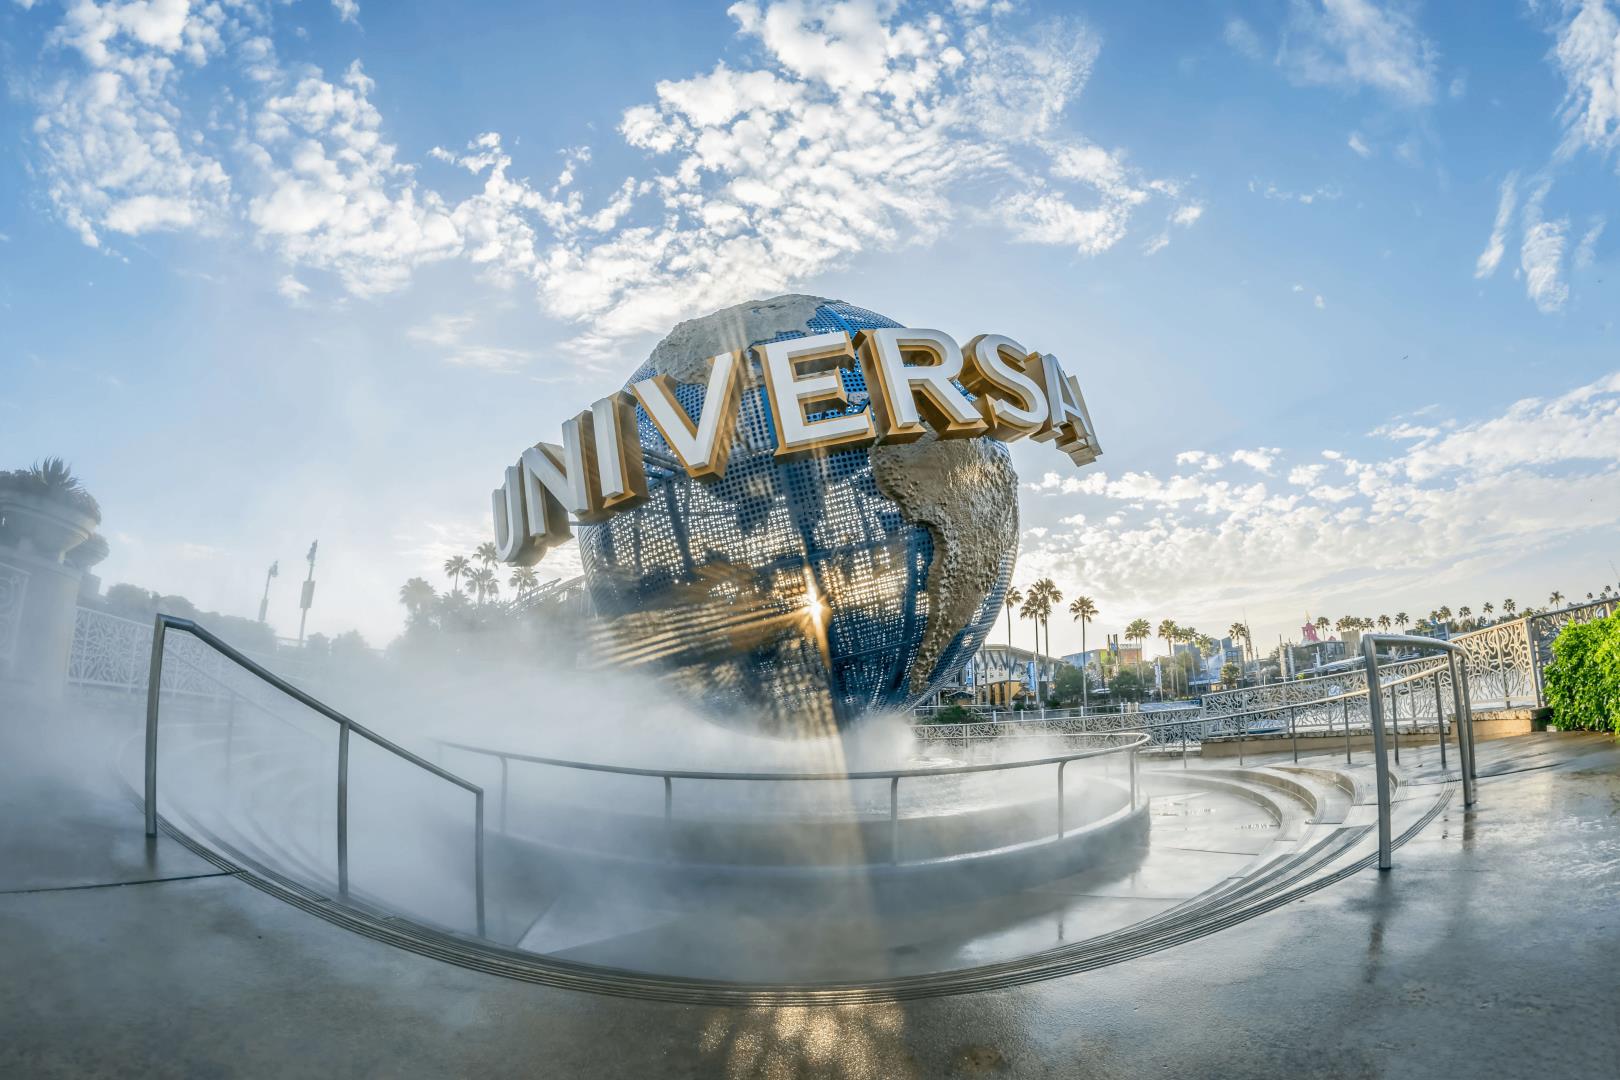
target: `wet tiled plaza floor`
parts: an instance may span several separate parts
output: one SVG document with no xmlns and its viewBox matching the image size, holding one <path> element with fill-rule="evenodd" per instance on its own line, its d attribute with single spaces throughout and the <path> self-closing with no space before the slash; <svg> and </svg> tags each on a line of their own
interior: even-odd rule
<svg viewBox="0 0 1620 1080">
<path fill-rule="evenodd" d="M 1244 923 L 1174 948 L 1078 975 L 987 993 L 896 1003 L 778 1008 L 702 1007 L 600 997 L 498 978 L 387 947 L 291 908 L 161 839 L 148 846 L 130 803 L 0 771 L 0 1076 L 753 1076 L 1608 1077 L 1620 1073 L 1620 749 L 1602 736 L 1544 735 L 1481 745 L 1479 805 L 1465 813 L 1458 799 L 1397 855 L 1393 873 L 1364 872 Z"/>
</svg>

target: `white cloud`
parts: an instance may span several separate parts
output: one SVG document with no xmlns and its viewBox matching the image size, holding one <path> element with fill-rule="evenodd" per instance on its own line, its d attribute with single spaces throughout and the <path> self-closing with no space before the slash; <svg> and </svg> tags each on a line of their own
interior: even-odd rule
<svg viewBox="0 0 1620 1080">
<path fill-rule="evenodd" d="M 993 16 L 1000 5 L 959 5 L 955 13 L 904 15 L 888 5 L 801 0 L 729 8 L 753 59 L 656 85 L 651 100 L 625 111 L 617 132 L 648 164 L 590 206 L 576 185 L 589 148 L 572 149 L 548 194 L 515 176 L 498 132 L 477 136 L 464 152 L 431 154 L 482 179 L 482 189 L 462 200 L 445 197 L 402 161 L 358 62 L 334 79 L 314 67 L 282 64 L 270 40 L 271 7 L 244 0 L 188 15 L 179 5 L 137 3 L 73 8 L 57 36 L 77 48 L 93 72 L 40 93 L 39 141 L 53 198 L 64 219 L 92 244 L 106 231 L 217 227 L 239 206 L 258 239 L 289 264 L 331 272 L 352 294 L 369 295 L 399 288 L 424 264 L 458 258 L 503 282 L 528 282 L 551 315 L 592 326 L 574 345 L 588 354 L 629 335 L 667 328 L 676 318 L 803 282 L 869 248 L 927 244 L 959 218 L 998 219 L 1017 241 L 1065 246 L 1089 257 L 1116 247 L 1142 206 L 1163 200 L 1173 225 L 1192 225 L 1203 207 L 1185 198 L 1180 182 L 1150 176 L 1129 162 L 1126 153 L 1065 132 L 1058 123 L 1091 74 L 1100 39 L 1081 24 L 1059 20 L 1012 37 Z M 176 84 L 178 65 L 201 66 L 228 54 L 244 79 L 239 91 L 202 117 Z M 338 16 L 351 19 L 357 6 L 336 0 Z"/>
<path fill-rule="evenodd" d="M 1527 399 L 1488 419 L 1467 423 L 1378 461 L 1359 461 L 1330 450 L 1324 454 L 1332 464 L 1295 465 L 1286 476 L 1296 490 L 1284 495 L 1261 482 L 1211 497 L 1181 497 L 1188 489 L 1213 487 L 1206 479 L 1175 478 L 1162 484 L 1141 473 L 1131 485 L 1113 481 L 1092 495 L 1108 502 L 1085 507 L 1085 520 L 1061 527 L 1021 552 L 1019 572 L 1025 579 L 1050 574 L 1067 593 L 1082 582 L 1111 618 L 1122 622 L 1139 612 L 1168 611 L 1183 621 L 1229 621 L 1242 604 L 1257 622 L 1291 618 L 1284 607 L 1353 593 L 1356 605 L 1475 583 L 1491 570 L 1522 566 L 1528 557 L 1581 537 L 1607 535 L 1620 494 L 1620 372 L 1550 399 Z M 1329 467 L 1343 477 L 1319 482 Z"/>
<path fill-rule="evenodd" d="M 1612 469 L 1620 459 L 1620 373 L 1615 373 L 1550 400 L 1529 397 L 1516 402 L 1500 417 L 1460 427 L 1440 438 L 1412 448 L 1401 467 L 1413 480 L 1422 481 L 1452 472 L 1474 475 L 1495 474 L 1526 465 L 1545 466 L 1573 462 L 1593 462 Z"/>
<path fill-rule="evenodd" d="M 1298 202 L 1305 205 L 1310 205 L 1318 201 L 1330 201 L 1342 197 L 1342 191 L 1335 185 L 1322 185 L 1310 191 L 1296 192 L 1278 187 L 1274 182 L 1261 183 L 1257 180 L 1250 180 L 1248 187 L 1250 191 L 1270 200 Z"/>
<path fill-rule="evenodd" d="M 1246 465 L 1262 473 L 1269 473 L 1280 451 L 1278 448 L 1267 448 L 1261 447 L 1252 449 L 1241 449 L 1233 452 L 1231 459 L 1233 463 Z"/>
<path fill-rule="evenodd" d="M 1251 59 L 1257 60 L 1262 57 L 1264 50 L 1259 36 L 1250 24 L 1239 16 L 1230 16 L 1223 27 L 1222 37 L 1226 44 L 1234 50 Z"/>
<path fill-rule="evenodd" d="M 1567 83 L 1567 92 L 1562 113 L 1566 133 L 1560 153 L 1567 155 L 1582 147 L 1607 154 L 1620 146 L 1620 18 L 1605 0 L 1584 0 L 1577 4 L 1565 4 L 1565 10 L 1574 10 L 1573 16 L 1557 31 L 1554 55 Z"/>
<path fill-rule="evenodd" d="M 1508 174 L 1501 184 L 1497 211 L 1493 227 L 1486 246 L 1476 261 L 1475 278 L 1485 278 L 1494 274 L 1504 253 L 1506 236 L 1516 204 L 1517 196 L 1517 171 Z"/>
<path fill-rule="evenodd" d="M 531 350 L 487 345 L 468 341 L 466 337 L 475 324 L 473 316 L 439 314 L 408 330 L 406 335 L 412 340 L 444 350 L 443 359 L 446 364 L 498 373 L 510 373 L 522 369 L 536 357 Z"/>
<path fill-rule="evenodd" d="M 293 274 L 285 274 L 279 280 L 277 286 L 278 293 L 290 302 L 296 304 L 302 302 L 310 291 L 309 287 L 301 282 Z"/>
<path fill-rule="evenodd" d="M 1527 200 L 1524 210 L 1524 232 L 1521 247 L 1521 263 L 1527 294 L 1542 313 L 1560 312 L 1568 300 L 1569 288 L 1562 278 L 1562 264 L 1567 245 L 1568 218 L 1551 221 L 1543 220 L 1542 205 L 1551 183 L 1543 183 Z"/>
<path fill-rule="evenodd" d="M 1398 421 L 1373 429 L 1369 434 L 1373 436 L 1380 436 L 1395 440 L 1419 440 L 1433 438 L 1440 434 L 1440 428 L 1430 425 L 1413 424 L 1407 421 Z"/>
<path fill-rule="evenodd" d="M 1190 464 L 1195 465 L 1206 471 L 1217 469 L 1222 466 L 1222 459 L 1217 455 L 1205 451 L 1195 450 L 1189 450 L 1178 453 L 1176 460 L 1177 465 Z"/>
<path fill-rule="evenodd" d="M 410 168 L 395 162 L 396 147 L 381 137 L 382 117 L 368 99 L 373 85 L 356 60 L 337 85 L 308 70 L 287 93 L 270 96 L 256 116 L 249 155 L 261 177 L 261 192 L 249 202 L 248 218 L 291 262 L 337 273 L 351 292 L 364 295 L 388 291 L 402 285 L 415 265 L 459 253 L 463 240 L 449 209 L 435 193 L 419 194 Z"/>
<path fill-rule="evenodd" d="M 140 234 L 153 231 L 184 229 L 214 231 L 227 210 L 230 180 L 206 140 L 191 138 L 175 101 L 175 85 L 185 68 L 201 67 L 222 48 L 223 9 L 213 4 L 192 14 L 185 4 L 130 2 L 73 5 L 48 40 L 78 55 L 61 75 L 31 90 L 38 114 L 32 126 L 48 196 L 65 223 L 90 247 L 102 246 L 104 233 Z"/>
<path fill-rule="evenodd" d="M 1372 156 L 1373 150 L 1358 131 L 1351 131 L 1347 140 L 1348 147 L 1360 157 L 1365 158 Z"/>
<path fill-rule="evenodd" d="M 1403 5 L 1378 5 L 1370 0 L 1322 0 L 1321 4 L 1303 1 L 1294 4 L 1280 60 L 1290 74 L 1299 83 L 1334 86 L 1349 90 L 1371 88 L 1401 105 L 1424 106 L 1435 99 L 1434 49 Z"/>
<path fill-rule="evenodd" d="M 1606 219 L 1599 215 L 1593 221 L 1577 246 L 1572 262 L 1574 267 L 1578 269 L 1583 269 L 1592 265 L 1596 256 L 1596 245 L 1606 225 Z"/>
<path fill-rule="evenodd" d="M 332 7 L 342 22 L 358 25 L 359 15 L 359 5 L 357 0 L 332 0 Z"/>
<path fill-rule="evenodd" d="M 1314 306 L 1319 310 L 1325 309 L 1326 306 L 1324 297 L 1320 294 L 1316 294 L 1314 297 Z"/>
</svg>

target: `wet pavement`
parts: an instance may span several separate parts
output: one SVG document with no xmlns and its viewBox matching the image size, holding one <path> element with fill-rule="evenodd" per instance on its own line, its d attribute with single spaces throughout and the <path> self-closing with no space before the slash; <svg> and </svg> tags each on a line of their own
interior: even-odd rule
<svg viewBox="0 0 1620 1080">
<path fill-rule="evenodd" d="M 137 808 L 113 795 L 95 799 L 0 771 L 0 1076 L 757 1076 L 1604 1077 L 1620 1075 L 1620 755 L 1613 738 L 1552 734 L 1481 744 L 1479 805 L 1465 813 L 1458 798 L 1397 854 L 1394 872 L 1365 871 L 1261 916 L 1179 946 L 1081 974 L 1005 990 L 909 1002 L 776 1008 L 701 1007 L 602 997 L 502 979 L 398 950 L 307 915 L 200 861 L 166 838 L 145 845 Z M 1429 779 L 1424 761 L 1404 755 L 1414 788 Z"/>
</svg>

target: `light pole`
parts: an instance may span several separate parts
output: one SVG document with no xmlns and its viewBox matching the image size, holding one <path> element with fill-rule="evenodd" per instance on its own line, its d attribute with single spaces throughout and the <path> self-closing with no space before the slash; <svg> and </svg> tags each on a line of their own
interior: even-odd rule
<svg viewBox="0 0 1620 1080">
<path fill-rule="evenodd" d="M 309 565 L 308 576 L 303 584 L 300 602 L 301 611 L 298 643 L 301 648 L 304 642 L 305 628 L 308 611 L 312 604 L 315 585 L 313 574 L 318 545 L 318 540 L 312 542 L 306 557 Z"/>
<path fill-rule="evenodd" d="M 279 572 L 279 561 L 275 561 L 268 569 L 265 581 L 264 591 L 259 608 L 258 620 L 262 625 L 266 622 L 268 595 L 268 591 L 271 579 L 277 577 Z"/>
</svg>

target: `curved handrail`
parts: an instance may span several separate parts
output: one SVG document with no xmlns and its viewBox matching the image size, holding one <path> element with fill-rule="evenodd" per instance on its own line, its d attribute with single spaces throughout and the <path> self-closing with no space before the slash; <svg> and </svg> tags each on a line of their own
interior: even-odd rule
<svg viewBox="0 0 1620 1080">
<path fill-rule="evenodd" d="M 1079 733 L 1101 736 L 1134 735 L 1136 740 L 1126 745 L 1090 748 L 1070 754 L 1012 761 L 926 768 L 841 772 L 731 772 L 646 768 L 577 761 L 500 750 L 452 741 L 441 741 L 440 745 L 453 749 L 525 762 L 589 771 L 678 779 L 754 781 L 822 781 L 884 779 L 973 773 L 1054 764 L 1133 750 L 1145 745 L 1150 738 L 1144 733 L 1122 731 L 1117 732 Z"/>
<path fill-rule="evenodd" d="M 1146 732 L 1111 732 L 1095 734 L 1110 738 L 1132 736 L 1131 741 L 1112 746 L 1089 748 L 1067 754 L 1006 762 L 932 768 L 842 772 L 725 772 L 706 770 L 658 769 L 569 760 L 502 750 L 449 741 L 439 741 L 442 747 L 497 758 L 501 768 L 500 831 L 506 833 L 509 762 L 516 761 L 585 771 L 661 778 L 664 789 L 665 846 L 669 845 L 673 822 L 673 783 L 676 779 L 714 781 L 800 781 L 889 780 L 890 864 L 899 864 L 898 786 L 901 779 L 997 771 L 1057 764 L 1057 836 L 1060 840 L 1065 834 L 1064 793 L 1064 771 L 1072 761 L 1123 753 L 1129 757 L 1129 809 L 1135 813 L 1138 800 L 1138 751 L 1152 740 Z"/>
<path fill-rule="evenodd" d="M 165 633 L 171 629 L 190 634 L 238 666 L 308 708 L 339 725 L 339 750 L 337 798 L 337 844 L 339 889 L 341 896 L 348 896 L 348 766 L 350 733 L 358 734 L 375 745 L 474 795 L 475 803 L 475 891 L 478 934 L 485 933 L 484 838 L 484 789 L 405 749 L 341 713 L 278 676 L 192 620 L 159 613 L 154 618 L 146 707 L 144 801 L 146 836 L 157 836 L 157 757 L 160 703 Z"/>
<path fill-rule="evenodd" d="M 1470 704 L 1468 698 L 1466 648 L 1450 641 L 1407 635 L 1366 635 L 1362 641 L 1367 683 L 1366 690 L 1373 743 L 1376 785 L 1379 808 L 1379 870 L 1389 870 L 1392 865 L 1392 852 L 1389 765 L 1385 755 L 1383 705 L 1377 652 L 1379 645 L 1402 645 L 1443 651 L 1446 655 L 1458 725 L 1460 764 L 1465 810 L 1474 803 L 1475 762 Z M 1438 694 L 1439 670 L 1437 666 L 1434 673 Z"/>
</svg>

